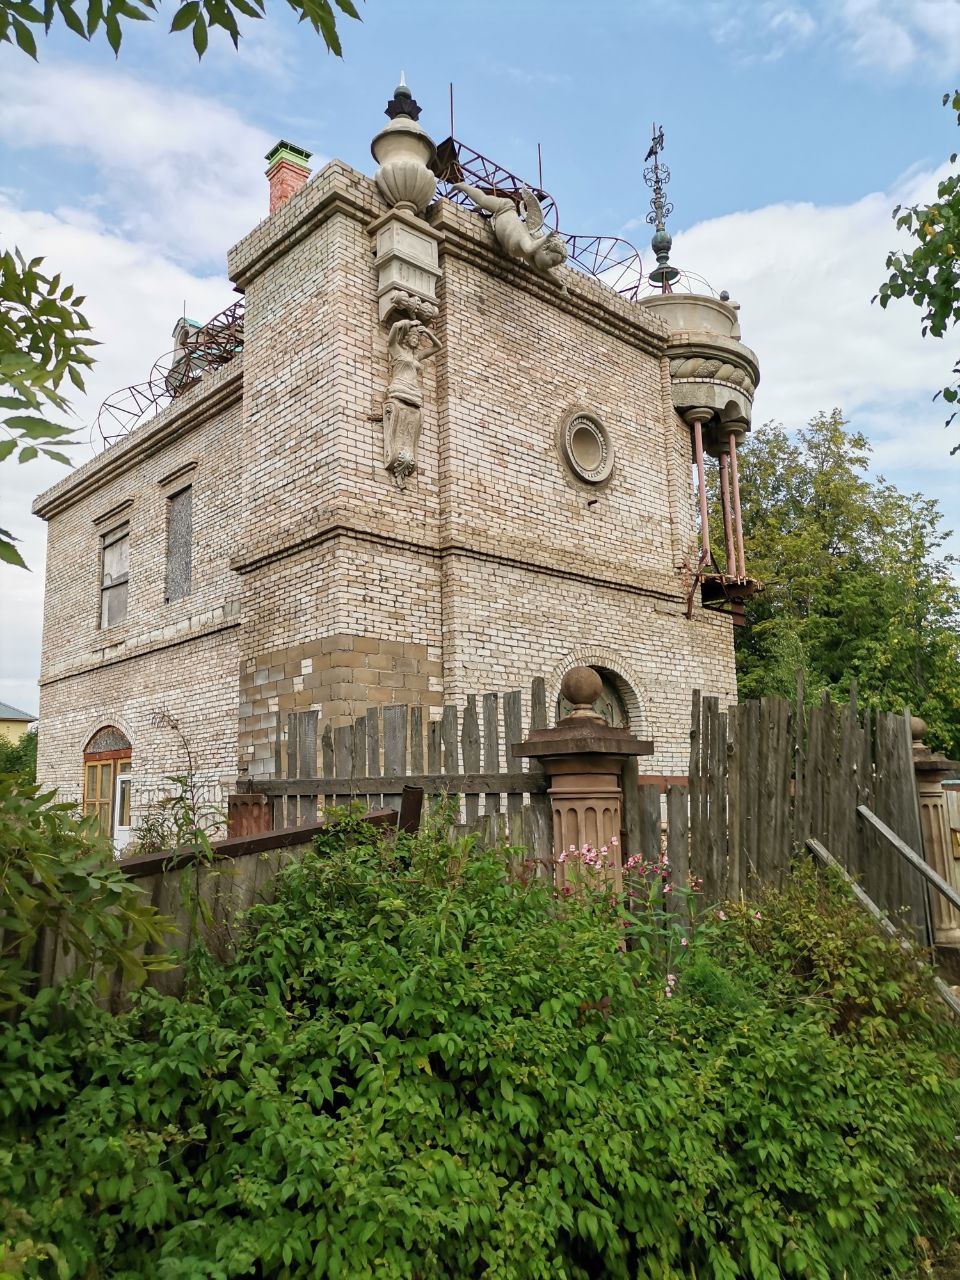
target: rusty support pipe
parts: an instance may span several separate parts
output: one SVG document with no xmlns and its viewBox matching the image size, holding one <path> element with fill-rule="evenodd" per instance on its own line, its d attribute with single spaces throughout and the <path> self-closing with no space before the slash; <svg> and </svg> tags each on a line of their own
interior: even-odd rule
<svg viewBox="0 0 960 1280">
<path fill-rule="evenodd" d="M 733 504 L 734 527 L 737 552 L 738 575 L 741 580 L 746 579 L 742 517 L 739 485 L 736 440 L 736 432 L 732 431 L 728 435 Z"/>
<path fill-rule="evenodd" d="M 733 578 L 737 576 L 736 554 L 734 546 L 729 474 L 729 459 L 727 453 L 721 453 L 719 461 L 722 515 L 723 519 L 726 566 L 726 575 Z"/>
<path fill-rule="evenodd" d="M 701 532 L 701 549 L 700 562 L 701 566 L 710 563 L 712 556 L 710 544 L 708 504 L 706 487 L 702 429 L 702 419 L 691 413 L 693 431 L 695 460 L 697 469 Z"/>
</svg>

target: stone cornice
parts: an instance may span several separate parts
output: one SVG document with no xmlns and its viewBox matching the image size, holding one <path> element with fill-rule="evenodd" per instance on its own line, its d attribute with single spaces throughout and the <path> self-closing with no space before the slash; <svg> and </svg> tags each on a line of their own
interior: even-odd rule
<svg viewBox="0 0 960 1280">
<path fill-rule="evenodd" d="M 232 616 L 226 619 L 180 632 L 174 636 L 142 641 L 116 652 L 102 653 L 98 656 L 64 665 L 41 677 L 38 683 L 43 687 L 155 653 L 167 649 L 189 643 L 241 627 L 240 616 Z"/>
<path fill-rule="evenodd" d="M 204 376 L 200 384 L 155 417 L 80 467 L 60 482 L 37 497 L 32 506 L 32 513 L 48 521 L 175 441 L 194 431 L 242 399 L 243 371 L 242 356 L 237 356 L 224 368 Z"/>
<path fill-rule="evenodd" d="M 551 561 L 507 554 L 446 537 L 434 542 L 393 535 L 334 519 L 323 526 L 273 546 L 256 549 L 232 559 L 229 566 L 242 576 L 342 537 L 424 556 L 441 562 L 453 558 L 467 558 L 562 579 L 581 582 L 667 601 L 685 601 L 686 594 L 679 579 L 667 574 L 652 574 L 627 579 Z"/>
<path fill-rule="evenodd" d="M 441 200 L 429 211 L 431 224 L 444 233 L 439 248 L 441 258 L 448 256 L 472 263 L 490 275 L 508 282 L 515 287 L 585 321 L 591 326 L 657 357 L 664 355 L 671 331 L 664 322 L 601 283 L 569 267 L 560 269 L 569 293 L 565 294 L 553 282 L 540 276 L 535 270 L 506 256 L 493 241 L 485 221 L 477 215 L 463 210 L 446 200 Z"/>
<path fill-rule="evenodd" d="M 340 161 L 332 161 L 299 191 L 232 248 L 228 254 L 228 276 L 242 293 L 250 283 L 331 217 L 340 212 L 367 227 L 384 214 L 385 208 L 372 180 Z"/>
</svg>

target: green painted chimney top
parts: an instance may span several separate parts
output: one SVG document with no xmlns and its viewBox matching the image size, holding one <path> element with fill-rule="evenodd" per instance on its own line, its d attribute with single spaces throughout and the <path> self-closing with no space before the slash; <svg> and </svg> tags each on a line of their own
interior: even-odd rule
<svg viewBox="0 0 960 1280">
<path fill-rule="evenodd" d="M 284 160 L 306 168 L 311 157 L 312 153 L 305 149 L 282 139 L 266 154 L 265 159 L 271 164 Z"/>
</svg>

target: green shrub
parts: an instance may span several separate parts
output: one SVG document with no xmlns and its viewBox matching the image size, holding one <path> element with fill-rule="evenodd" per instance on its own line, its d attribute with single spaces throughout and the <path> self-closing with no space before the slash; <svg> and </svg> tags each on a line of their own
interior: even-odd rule
<svg viewBox="0 0 960 1280">
<path fill-rule="evenodd" d="M 2 1039 L 0 1196 L 6 1208 L 6 1273 L 117 1278 L 372 1277 L 442 1280 L 566 1278 L 904 1280 L 958 1231 L 959 1035 L 939 1015 L 926 982 L 855 914 L 838 888 L 805 875 L 754 910 L 728 907 L 683 946 L 674 920 L 646 912 L 629 919 L 599 890 L 557 898 L 542 881 L 507 881 L 502 856 L 426 836 L 381 846 L 348 822 L 319 839 L 317 852 L 280 875 L 276 903 L 253 908 L 239 956 L 227 967 L 195 953 L 189 998 L 172 1000 L 145 989 L 121 1017 L 98 1010 L 82 993 L 42 994 Z"/>
<path fill-rule="evenodd" d="M 130 981 L 142 981 L 148 969 L 161 967 L 167 962 L 160 953 L 145 958 L 142 954 L 143 943 L 160 944 L 172 922 L 158 914 L 139 889 L 117 868 L 110 843 L 98 835 L 91 820 L 78 819 L 72 805 L 55 802 L 54 792 L 44 793 L 10 775 L 0 776 L 0 1014 L 25 1001 L 36 974 L 36 947 L 42 931 L 58 932 L 65 954 L 74 956 L 79 974 L 98 972 L 104 980 L 118 964 Z"/>
<path fill-rule="evenodd" d="M 14 743 L 0 738 L 0 774 L 14 774 L 22 783 L 33 784 L 36 779 L 36 771 L 38 736 L 36 731 L 26 731 Z"/>
</svg>

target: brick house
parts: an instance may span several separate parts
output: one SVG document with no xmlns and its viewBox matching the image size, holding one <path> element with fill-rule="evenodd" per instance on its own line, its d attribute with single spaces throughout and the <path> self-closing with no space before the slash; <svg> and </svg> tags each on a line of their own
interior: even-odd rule
<svg viewBox="0 0 960 1280">
<path fill-rule="evenodd" d="M 712 453 L 727 431 L 746 429 L 756 368 L 727 302 L 678 294 L 630 298 L 566 264 L 547 274 L 504 252 L 495 223 L 464 201 L 435 197 L 435 151 L 398 90 L 400 107 L 374 145 L 386 156 L 373 179 L 336 160 L 310 178 L 307 153 L 283 143 L 270 154 L 271 214 L 228 253 L 228 271 L 245 304 L 242 337 L 221 361 L 191 366 L 168 405 L 38 498 L 33 508 L 49 525 L 41 686 L 40 780 L 83 804 L 122 845 L 139 814 L 185 766 L 184 737 L 207 792 L 222 799 L 241 772 L 254 779 L 275 773 L 288 711 L 313 708 L 337 725 L 375 704 L 407 702 L 434 708 L 472 692 L 521 687 L 543 674 L 553 701 L 569 666 L 591 664 L 604 676 L 606 711 L 656 741 L 646 771 L 667 776 L 685 773 L 691 690 L 736 698 L 731 615 L 708 607 L 692 475 L 691 429 Z M 419 187 L 397 193 L 395 152 L 406 145 Z"/>
</svg>

